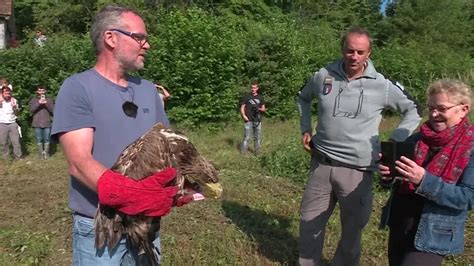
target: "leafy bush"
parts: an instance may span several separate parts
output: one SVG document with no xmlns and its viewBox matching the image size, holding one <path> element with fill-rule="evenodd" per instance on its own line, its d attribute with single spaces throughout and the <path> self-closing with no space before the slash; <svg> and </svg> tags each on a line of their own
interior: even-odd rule
<svg viewBox="0 0 474 266">
<path fill-rule="evenodd" d="M 94 56 L 89 39 L 69 35 L 50 37 L 45 46 L 41 47 L 34 46 L 33 43 L 23 45 L 16 49 L 0 50 L 0 58 L 2 58 L 2 64 L 0 67 L 0 77 L 7 77 L 14 87 L 13 96 L 18 99 L 21 109 L 19 116 L 19 123 L 22 127 L 23 138 L 22 142 L 27 143 L 31 141 L 31 114 L 28 109 L 29 100 L 35 95 L 35 89 L 37 85 L 45 85 L 48 89 L 48 94 L 54 97 L 57 93 L 64 79 L 72 74 L 87 69 L 93 65 Z"/>
<path fill-rule="evenodd" d="M 407 88 L 412 95 L 423 105 L 426 101 L 425 92 L 427 87 L 432 81 L 442 78 L 455 78 L 468 76 L 474 67 L 474 62 L 467 53 L 460 51 L 453 52 L 450 47 L 444 44 L 433 45 L 414 41 L 403 44 L 394 41 L 379 50 L 375 49 L 374 59 L 377 69 L 381 72 L 398 81 Z"/>
<path fill-rule="evenodd" d="M 156 38 L 152 36 L 151 41 L 154 48 L 149 53 L 150 63 L 144 72 L 145 76 L 154 80 L 160 80 L 170 88 L 171 97 L 168 106 L 168 114 L 172 120 L 196 124 L 207 121 L 216 122 L 229 121 L 235 114 L 235 103 L 238 96 L 238 86 L 241 78 L 240 73 L 243 57 L 243 47 L 241 35 L 233 31 L 229 21 L 219 17 L 212 17 L 202 10 L 197 8 L 193 8 L 183 11 L 175 11 L 162 15 Z"/>
<path fill-rule="evenodd" d="M 314 17 L 300 10 L 292 13 L 289 5 L 286 13 L 265 1 L 247 0 L 226 1 L 218 5 L 189 5 L 173 7 L 163 4 L 127 0 L 122 2 L 133 6 L 142 11 L 147 21 L 152 49 L 148 51 L 146 68 L 137 74 L 149 80 L 159 80 L 170 88 L 172 96 L 166 105 L 170 120 L 193 126 L 211 122 L 217 125 L 223 125 L 239 117 L 235 107 L 238 100 L 249 89 L 250 81 L 259 81 L 268 109 L 266 116 L 273 118 L 287 119 L 295 116 L 294 96 L 310 75 L 340 55 L 339 41 L 342 29 L 349 23 L 344 17 L 350 18 L 359 12 L 370 13 L 371 5 L 362 5 L 352 11 L 352 5 L 336 4 L 332 14 L 319 13 L 319 5 L 307 3 L 307 7 L 316 12 Z M 35 18 L 44 21 L 56 34 L 50 32 L 46 46 L 40 48 L 25 40 L 20 48 L 0 51 L 1 58 L 0 75 L 8 77 L 16 88 L 14 93 L 23 105 L 28 103 L 35 85 L 41 83 L 48 87 L 51 95 L 55 96 L 60 85 L 67 76 L 92 66 L 95 59 L 87 32 L 76 33 L 90 23 L 89 19 L 81 19 L 77 25 L 70 25 L 70 20 L 47 20 L 48 10 L 33 11 Z M 446 77 L 472 77 L 474 62 L 468 50 L 455 49 L 449 44 L 423 35 L 412 39 L 384 38 L 375 42 L 382 47 L 375 47 L 373 57 L 378 70 L 399 81 L 421 102 L 425 101 L 424 90 L 431 80 Z M 111 1 L 102 0 L 96 3 L 85 4 L 88 17 L 100 6 Z M 379 19 L 386 23 L 379 15 L 369 14 L 358 22 L 365 24 Z M 29 113 L 24 109 L 19 117 L 22 125 L 29 125 Z M 21 1 L 22 19 L 30 12 L 28 3 Z M 82 12 L 79 4 L 69 9 L 73 18 Z M 52 13 L 64 18 L 64 10 L 59 9 Z M 374 21 L 370 27 L 375 37 L 378 32 Z M 59 21 L 68 21 L 65 26 L 48 24 Z M 73 32 L 77 35 L 64 34 L 63 31 Z M 43 5 L 31 5 L 34 10 Z"/>
</svg>

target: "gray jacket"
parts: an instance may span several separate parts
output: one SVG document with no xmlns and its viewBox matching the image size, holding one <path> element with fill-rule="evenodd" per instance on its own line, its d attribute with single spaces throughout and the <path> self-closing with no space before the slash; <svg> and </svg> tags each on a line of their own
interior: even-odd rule
<svg viewBox="0 0 474 266">
<path fill-rule="evenodd" d="M 358 169 L 375 169 L 375 162 L 380 151 L 379 134 L 378 128 L 382 118 L 382 111 L 387 108 L 399 111 L 404 116 L 390 138 L 397 141 L 402 141 L 410 135 L 416 128 L 421 120 L 417 105 L 402 86 L 387 79 L 374 68 L 373 63 L 369 60 L 362 76 L 354 80 L 349 81 L 343 69 L 342 59 L 328 65 L 317 72 L 310 78 L 299 93 L 298 101 L 300 112 L 300 121 L 301 131 L 312 133 L 311 116 L 311 102 L 316 97 L 318 101 L 318 121 L 315 134 L 312 138 L 314 148 L 331 159 Z"/>
</svg>

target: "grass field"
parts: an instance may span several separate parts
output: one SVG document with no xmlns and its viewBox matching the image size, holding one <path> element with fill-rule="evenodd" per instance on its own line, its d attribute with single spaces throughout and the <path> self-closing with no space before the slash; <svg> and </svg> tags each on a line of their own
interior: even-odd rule
<svg viewBox="0 0 474 266">
<path fill-rule="evenodd" d="M 290 147 L 299 147 L 300 136 L 296 121 L 278 122 L 264 121 L 264 136 L 262 153 L 258 158 L 252 155 L 240 156 L 238 148 L 242 135 L 243 125 L 232 125 L 216 132 L 205 130 L 194 131 L 184 130 L 202 153 L 218 166 L 225 196 L 219 200 L 210 199 L 189 204 L 181 208 L 175 208 L 173 212 L 162 220 L 162 239 L 163 265 L 296 265 L 298 226 L 299 221 L 298 210 L 306 175 L 296 179 L 270 171 L 262 162 L 277 151 L 283 151 L 282 165 L 290 163 L 307 165 L 310 156 Z M 33 151 L 24 161 L 0 162 L 0 265 L 71 265 L 71 213 L 67 206 L 67 193 L 68 181 L 64 157 L 59 148 L 49 161 L 39 161 Z M 363 252 L 361 265 L 387 265 L 386 254 L 387 231 L 381 231 L 377 229 L 380 210 L 389 193 L 374 185 L 375 193 L 372 216 L 363 236 Z M 474 245 L 473 232 L 474 224 L 471 218 L 467 227 L 465 254 L 446 260 L 445 265 L 474 265 Z M 324 255 L 328 262 L 335 250 L 339 236 L 340 227 L 337 211 L 329 221 L 326 235 Z M 382 131 L 389 131 L 395 121 L 384 121 Z"/>
</svg>

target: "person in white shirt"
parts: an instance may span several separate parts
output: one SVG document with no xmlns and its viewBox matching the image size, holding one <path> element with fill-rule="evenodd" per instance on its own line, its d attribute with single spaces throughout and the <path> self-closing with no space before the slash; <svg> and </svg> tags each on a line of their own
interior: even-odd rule
<svg viewBox="0 0 474 266">
<path fill-rule="evenodd" d="M 22 154 L 20 140 L 20 136 L 19 127 L 17 123 L 16 124 L 17 115 L 20 109 L 19 105 L 16 99 L 12 95 L 12 89 L 8 86 L 2 86 L 1 90 L 0 103 L 0 151 L 2 155 L 3 159 L 8 160 L 10 152 L 9 142 L 13 147 L 13 153 L 15 159 L 22 159 Z"/>
</svg>

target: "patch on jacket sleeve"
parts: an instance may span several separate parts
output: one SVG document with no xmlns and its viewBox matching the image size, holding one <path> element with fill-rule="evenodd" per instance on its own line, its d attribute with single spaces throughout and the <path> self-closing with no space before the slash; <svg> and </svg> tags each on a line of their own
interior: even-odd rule
<svg viewBox="0 0 474 266">
<path fill-rule="evenodd" d="M 326 75 L 324 80 L 323 87 L 323 93 L 324 95 L 328 95 L 332 90 L 332 86 L 333 80 L 331 76 L 327 75 Z"/>
</svg>

